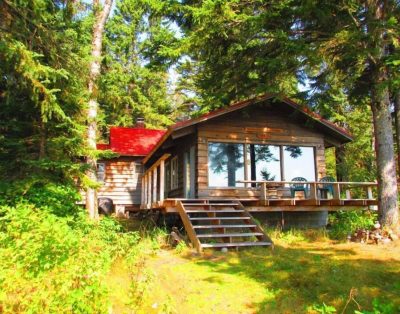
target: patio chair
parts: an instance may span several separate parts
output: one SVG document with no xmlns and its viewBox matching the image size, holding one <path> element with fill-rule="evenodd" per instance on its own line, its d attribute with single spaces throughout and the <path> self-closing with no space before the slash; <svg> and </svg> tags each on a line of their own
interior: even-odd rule
<svg viewBox="0 0 400 314">
<path fill-rule="evenodd" d="M 301 177 L 296 177 L 291 180 L 291 181 L 295 181 L 300 183 L 293 183 L 290 185 L 291 197 L 293 198 L 295 197 L 295 193 L 296 191 L 300 191 L 304 192 L 304 197 L 307 198 L 308 192 L 308 185 L 306 184 L 307 180 L 305 178 Z"/>
<path fill-rule="evenodd" d="M 326 184 L 319 184 L 318 187 L 319 192 L 320 190 L 320 194 L 321 198 L 328 198 L 329 194 L 333 197 L 334 190 L 333 188 L 333 184 L 327 184 L 325 183 L 327 182 L 334 182 L 337 180 L 331 176 L 325 176 L 318 181 Z"/>
</svg>

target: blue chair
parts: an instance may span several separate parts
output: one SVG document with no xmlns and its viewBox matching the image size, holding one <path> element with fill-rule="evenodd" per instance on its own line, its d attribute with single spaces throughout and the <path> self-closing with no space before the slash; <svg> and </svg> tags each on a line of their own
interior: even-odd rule
<svg viewBox="0 0 400 314">
<path fill-rule="evenodd" d="M 320 190 L 320 194 L 321 198 L 328 198 L 329 194 L 330 194 L 333 199 L 334 187 L 333 189 L 333 184 L 327 184 L 327 182 L 334 182 L 336 181 L 335 178 L 334 178 L 330 176 L 325 176 L 318 181 L 325 184 L 320 184 L 318 187 L 319 192 Z"/>
<path fill-rule="evenodd" d="M 291 180 L 291 181 L 295 181 L 300 183 L 293 183 L 290 185 L 291 197 L 293 198 L 295 197 L 295 193 L 296 191 L 300 191 L 304 192 L 304 197 L 307 198 L 308 194 L 308 184 L 306 184 L 307 180 L 305 178 L 301 177 L 296 177 Z"/>
</svg>

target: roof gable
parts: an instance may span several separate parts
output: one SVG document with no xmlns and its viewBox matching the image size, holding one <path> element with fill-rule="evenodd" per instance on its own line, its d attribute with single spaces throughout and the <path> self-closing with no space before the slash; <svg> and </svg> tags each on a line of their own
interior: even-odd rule
<svg viewBox="0 0 400 314">
<path fill-rule="evenodd" d="M 152 155 L 172 133 L 181 129 L 195 125 L 221 116 L 247 107 L 254 104 L 276 98 L 282 103 L 288 106 L 302 114 L 308 119 L 312 120 L 326 132 L 338 138 L 341 143 L 351 142 L 352 138 L 351 134 L 346 130 L 327 120 L 307 107 L 299 104 L 286 97 L 280 97 L 275 94 L 264 94 L 259 96 L 246 100 L 235 103 L 227 107 L 223 108 L 207 113 L 196 118 L 178 122 L 171 126 L 154 147 L 144 160 L 144 163 L 148 161 Z"/>
</svg>

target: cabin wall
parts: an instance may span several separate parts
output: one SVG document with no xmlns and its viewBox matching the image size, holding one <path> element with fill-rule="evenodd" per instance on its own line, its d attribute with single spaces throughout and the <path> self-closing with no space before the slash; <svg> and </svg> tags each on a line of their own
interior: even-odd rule
<svg viewBox="0 0 400 314">
<path fill-rule="evenodd" d="M 104 181 L 98 190 L 98 197 L 104 197 L 111 198 L 115 206 L 124 205 L 124 207 L 129 207 L 138 208 L 141 203 L 141 181 L 143 169 L 141 162 L 142 158 L 136 157 L 121 157 L 113 159 L 97 161 L 105 164 L 105 177 Z"/>
<path fill-rule="evenodd" d="M 170 162 L 174 157 L 178 157 L 178 187 L 167 192 L 166 198 L 184 198 L 184 154 L 189 150 L 192 145 L 196 146 L 196 135 L 195 130 L 194 132 L 178 138 L 171 142 L 167 142 L 165 146 L 168 147 L 161 148 L 153 158 L 146 165 L 147 168 L 151 167 L 151 165 L 157 161 L 162 155 L 167 153 L 172 154 L 166 162 Z"/>
<path fill-rule="evenodd" d="M 316 177 L 319 179 L 326 174 L 325 160 L 324 137 L 321 133 L 305 126 L 302 126 L 295 118 L 273 109 L 255 108 L 248 107 L 252 110 L 243 110 L 230 113 L 198 125 L 197 149 L 198 153 L 197 158 L 197 193 L 199 198 L 246 198 L 250 199 L 259 197 L 259 192 L 257 189 L 236 187 L 234 188 L 209 187 L 208 176 L 208 142 L 232 142 L 243 143 L 288 145 L 309 146 L 315 147 Z M 292 178 L 285 178 L 289 180 Z"/>
</svg>

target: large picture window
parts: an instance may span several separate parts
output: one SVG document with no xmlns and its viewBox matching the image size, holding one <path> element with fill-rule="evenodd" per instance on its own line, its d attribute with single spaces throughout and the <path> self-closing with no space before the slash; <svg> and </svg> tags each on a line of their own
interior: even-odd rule
<svg viewBox="0 0 400 314">
<path fill-rule="evenodd" d="M 257 144 L 225 143 L 209 142 L 208 147 L 208 181 L 210 187 L 243 187 L 244 183 L 237 183 L 242 180 L 265 181 L 289 181 L 296 177 L 303 177 L 308 181 L 316 181 L 314 147 L 296 146 L 288 146 Z"/>
<path fill-rule="evenodd" d="M 243 186 L 243 184 L 236 182 L 240 180 L 244 180 L 244 144 L 224 143 L 209 143 L 208 148 L 208 174 L 209 186 L 222 187 L 230 187 Z"/>
<path fill-rule="evenodd" d="M 296 177 L 303 177 L 309 181 L 315 181 L 315 168 L 314 147 L 289 146 L 283 146 L 284 169 L 285 179 L 290 180 Z"/>
<path fill-rule="evenodd" d="M 251 144 L 247 145 L 248 149 L 248 153 L 247 157 L 248 163 L 248 172 L 251 180 L 264 181 L 281 181 L 281 167 L 280 148 L 279 146 Z"/>
</svg>

